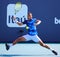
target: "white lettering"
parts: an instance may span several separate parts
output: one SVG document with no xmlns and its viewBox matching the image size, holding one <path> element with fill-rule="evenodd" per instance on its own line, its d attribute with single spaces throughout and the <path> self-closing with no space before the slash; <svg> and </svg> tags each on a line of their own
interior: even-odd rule
<svg viewBox="0 0 60 57">
<path fill-rule="evenodd" d="M 56 24 L 60 24 L 60 18 L 59 20 L 56 16 L 54 19 L 54 23 Z"/>
</svg>

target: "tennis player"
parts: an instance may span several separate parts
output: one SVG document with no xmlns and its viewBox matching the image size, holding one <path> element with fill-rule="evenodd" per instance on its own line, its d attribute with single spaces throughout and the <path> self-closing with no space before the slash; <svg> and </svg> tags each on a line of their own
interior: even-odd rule
<svg viewBox="0 0 60 57">
<path fill-rule="evenodd" d="M 54 53 L 56 56 L 58 54 L 54 49 L 50 48 L 47 44 L 43 43 L 43 42 L 38 36 L 37 29 L 36 31 L 36 26 L 40 24 L 41 22 L 41 20 L 37 20 L 37 19 L 32 17 L 32 13 L 28 13 L 28 20 L 26 20 L 23 22 L 22 23 L 15 20 L 17 18 L 15 17 L 13 18 L 16 24 L 20 25 L 20 26 L 24 24 L 26 24 L 28 27 L 28 33 L 27 34 L 20 37 L 18 37 L 15 41 L 14 40 L 12 44 L 7 44 L 6 42 L 5 46 L 6 44 L 6 50 L 9 50 L 10 47 L 15 45 L 15 44 L 19 42 L 32 40 L 35 42 L 39 43 L 42 47 L 44 47 L 48 49 Z"/>
</svg>

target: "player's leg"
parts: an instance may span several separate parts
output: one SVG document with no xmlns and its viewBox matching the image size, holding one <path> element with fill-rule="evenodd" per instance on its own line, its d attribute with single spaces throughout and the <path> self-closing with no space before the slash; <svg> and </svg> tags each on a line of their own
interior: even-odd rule
<svg viewBox="0 0 60 57">
<path fill-rule="evenodd" d="M 14 45 L 19 42 L 26 41 L 27 41 L 31 40 L 29 35 L 27 34 L 23 36 L 18 38 L 14 41 L 13 40 L 13 45 Z"/>
<path fill-rule="evenodd" d="M 18 37 L 15 41 L 14 40 L 12 44 L 6 44 L 8 43 L 5 44 L 6 48 L 6 50 L 9 50 L 9 48 L 19 42 L 25 41 L 27 40 L 23 37 Z"/>
<path fill-rule="evenodd" d="M 30 37 L 33 37 L 31 39 L 35 42 L 37 42 L 42 46 L 48 49 L 50 49 L 50 47 L 48 45 L 44 44 L 42 40 L 36 35 Z"/>
<path fill-rule="evenodd" d="M 47 44 L 43 43 L 44 42 L 40 39 L 38 43 L 43 47 L 48 48 L 46 49 L 50 49 L 50 48 Z"/>
<path fill-rule="evenodd" d="M 50 50 L 56 55 L 57 55 L 57 52 L 49 46 L 46 44 L 42 42 L 44 41 L 40 40 L 38 43 L 43 47 L 44 47 Z"/>
<path fill-rule="evenodd" d="M 23 37 L 21 37 L 17 38 L 14 42 L 13 40 L 13 45 L 14 45 L 19 42 L 25 41 L 27 40 Z"/>
<path fill-rule="evenodd" d="M 36 34 L 35 37 L 34 35 L 31 39 L 35 42 L 38 42 L 41 46 L 46 48 L 50 50 L 56 55 L 57 55 L 57 52 L 49 46 L 42 41 Z"/>
<path fill-rule="evenodd" d="M 41 46 L 46 48 L 50 50 L 56 55 L 58 54 L 56 51 L 46 44 L 39 38 L 39 41 L 38 42 Z"/>
<path fill-rule="evenodd" d="M 21 37 L 17 38 L 15 41 L 14 40 L 12 44 L 7 44 L 6 42 L 5 47 L 6 45 L 6 50 L 9 50 L 9 48 L 19 42 L 26 41 L 27 41 L 31 40 L 29 35 L 27 35 L 29 34 L 25 35 Z"/>
</svg>

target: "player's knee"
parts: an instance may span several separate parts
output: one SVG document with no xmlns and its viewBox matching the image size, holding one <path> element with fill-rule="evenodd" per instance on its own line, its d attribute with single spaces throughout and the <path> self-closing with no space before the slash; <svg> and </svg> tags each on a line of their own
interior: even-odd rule
<svg viewBox="0 0 60 57">
<path fill-rule="evenodd" d="M 19 40 L 23 41 L 27 40 L 23 37 L 20 37 Z"/>
</svg>

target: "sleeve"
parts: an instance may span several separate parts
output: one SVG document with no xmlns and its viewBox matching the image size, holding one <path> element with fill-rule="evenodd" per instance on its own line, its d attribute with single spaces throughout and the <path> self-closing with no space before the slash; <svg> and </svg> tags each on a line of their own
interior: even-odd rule
<svg viewBox="0 0 60 57">
<path fill-rule="evenodd" d="M 36 23 L 37 19 L 35 17 L 34 19 L 34 23 Z"/>
</svg>

